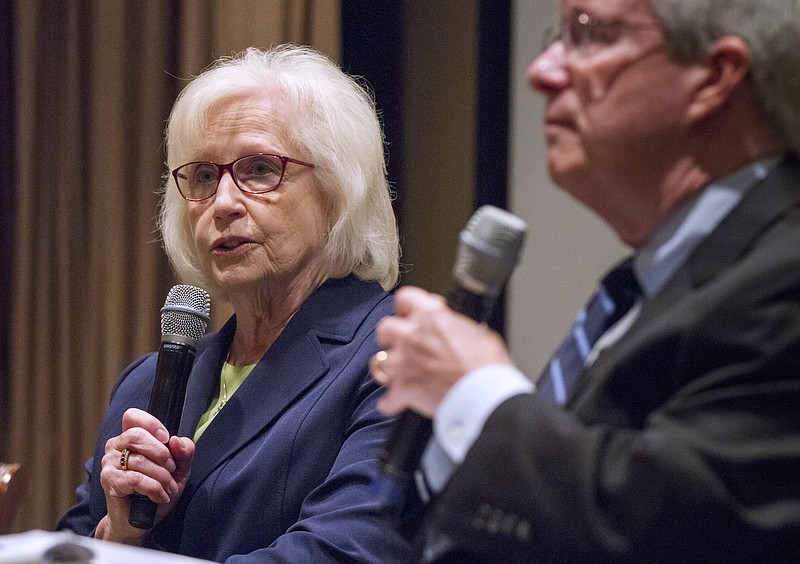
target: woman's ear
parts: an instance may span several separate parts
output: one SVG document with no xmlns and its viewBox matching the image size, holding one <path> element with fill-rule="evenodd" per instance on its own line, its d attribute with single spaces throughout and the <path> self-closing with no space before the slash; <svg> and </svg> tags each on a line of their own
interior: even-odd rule
<svg viewBox="0 0 800 564">
<path fill-rule="evenodd" d="M 735 36 L 724 36 L 714 42 L 704 60 L 696 65 L 702 69 L 701 77 L 698 82 L 691 102 L 689 106 L 689 118 L 693 121 L 699 121 L 706 118 L 728 103 L 735 93 L 745 81 L 750 71 L 750 48 L 742 38 Z"/>
</svg>

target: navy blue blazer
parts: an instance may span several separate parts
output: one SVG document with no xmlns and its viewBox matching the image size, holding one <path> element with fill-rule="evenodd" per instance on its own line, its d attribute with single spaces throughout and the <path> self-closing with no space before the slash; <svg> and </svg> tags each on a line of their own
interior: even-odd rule
<svg viewBox="0 0 800 564">
<path fill-rule="evenodd" d="M 307 299 L 272 346 L 197 442 L 191 477 L 175 510 L 149 534 L 147 546 L 204 559 L 232 562 L 388 562 L 409 560 L 407 543 L 382 516 L 371 488 L 371 477 L 376 470 L 376 455 L 388 432 L 390 422 L 377 412 L 374 404 L 382 392 L 368 374 L 368 360 L 378 350 L 373 329 L 379 318 L 392 313 L 392 298 L 377 284 L 364 282 L 352 277 L 327 281 Z M 58 527 L 89 536 L 107 511 L 99 476 L 105 441 L 121 432 L 121 416 L 128 407 L 147 408 L 158 354 L 152 352 L 127 367 L 114 387 L 92 459 L 87 462 L 88 481 L 77 489 L 77 503 L 62 519 Z M 192 436 L 200 418 L 218 389 L 220 372 L 235 329 L 235 316 L 217 333 L 202 339 L 190 379 L 179 435 Z"/>
</svg>

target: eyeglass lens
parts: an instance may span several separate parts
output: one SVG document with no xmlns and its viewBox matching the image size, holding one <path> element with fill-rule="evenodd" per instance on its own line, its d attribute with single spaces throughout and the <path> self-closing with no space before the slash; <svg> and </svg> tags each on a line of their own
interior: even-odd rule
<svg viewBox="0 0 800 564">
<path fill-rule="evenodd" d="M 281 182 L 285 166 L 283 160 L 276 156 L 260 154 L 243 157 L 225 165 L 208 162 L 195 162 L 184 165 L 176 170 L 175 175 L 180 192 L 188 199 L 195 200 L 208 198 L 216 192 L 222 176 L 226 169 L 230 172 L 237 186 L 243 190 L 255 193 L 262 193 L 275 189 Z"/>
</svg>

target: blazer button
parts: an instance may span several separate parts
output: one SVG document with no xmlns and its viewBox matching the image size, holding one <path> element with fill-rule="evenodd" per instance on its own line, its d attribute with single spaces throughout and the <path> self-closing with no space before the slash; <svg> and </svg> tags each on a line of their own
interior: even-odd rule
<svg viewBox="0 0 800 564">
<path fill-rule="evenodd" d="M 518 541 L 522 543 L 527 543 L 530 539 L 530 523 L 527 521 L 520 521 L 515 528 L 515 535 Z"/>
<path fill-rule="evenodd" d="M 516 526 L 518 522 L 518 517 L 512 513 L 508 513 L 503 519 L 500 525 L 500 531 L 503 535 L 508 536 L 512 536 L 514 532 Z"/>
<path fill-rule="evenodd" d="M 495 509 L 489 519 L 486 525 L 486 530 L 492 534 L 496 534 L 500 529 L 501 523 L 504 518 L 504 512 L 499 509 Z"/>
<path fill-rule="evenodd" d="M 490 505 L 486 504 L 482 504 L 479 508 L 477 514 L 473 517 L 472 524 L 473 528 L 480 530 L 484 530 L 487 525 L 487 520 L 492 516 L 493 509 Z"/>
</svg>

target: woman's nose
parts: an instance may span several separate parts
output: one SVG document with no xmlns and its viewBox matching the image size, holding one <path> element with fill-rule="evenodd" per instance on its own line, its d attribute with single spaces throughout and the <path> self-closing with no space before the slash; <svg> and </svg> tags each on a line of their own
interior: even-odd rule
<svg viewBox="0 0 800 564">
<path fill-rule="evenodd" d="M 219 181 L 215 195 L 214 205 L 216 212 L 227 215 L 234 211 L 241 205 L 241 201 L 243 194 L 236 184 L 230 172 L 231 171 L 224 171 Z"/>
</svg>

